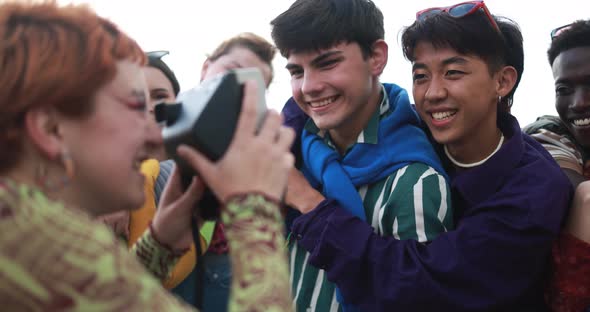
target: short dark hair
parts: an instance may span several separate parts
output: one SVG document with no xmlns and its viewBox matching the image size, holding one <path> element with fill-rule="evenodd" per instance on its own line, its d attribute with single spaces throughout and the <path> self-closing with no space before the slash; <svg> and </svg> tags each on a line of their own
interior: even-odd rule
<svg viewBox="0 0 590 312">
<path fill-rule="evenodd" d="M 441 13 L 416 22 L 404 29 L 402 36 L 402 46 L 404 55 L 410 62 L 415 60 L 415 48 L 419 42 L 428 42 L 437 48 L 450 48 L 462 54 L 480 57 L 487 65 L 491 75 L 504 66 L 513 66 L 517 72 L 517 80 L 512 90 L 501 100 L 499 110 L 504 111 L 509 111 L 513 101 L 514 94 L 521 79 L 524 68 L 524 55 L 522 34 L 517 24 L 508 18 L 493 16 L 499 28 L 500 32 L 492 25 L 485 13 L 481 11 L 459 18 L 455 18 L 447 14 Z"/>
<path fill-rule="evenodd" d="M 326 49 L 343 42 L 350 43 L 358 43 L 365 58 L 372 54 L 372 45 L 378 40 L 384 38 L 383 14 L 371 0 L 297 0 L 284 12 L 271 21 L 272 29 L 272 37 L 281 54 L 287 58 L 291 52 L 299 52 Z"/>
<path fill-rule="evenodd" d="M 578 47 L 586 47 L 590 46 L 590 20 L 579 20 L 575 22 L 552 40 L 548 53 L 549 64 L 552 66 L 558 55 L 563 52 Z"/>
<path fill-rule="evenodd" d="M 148 60 L 148 66 L 155 68 L 161 71 L 171 83 L 175 96 L 178 96 L 180 90 L 180 86 L 178 81 L 174 73 L 166 63 L 161 59 L 161 55 L 153 55 L 149 53 L 147 54 Z"/>
<path fill-rule="evenodd" d="M 274 74 L 272 63 L 276 53 L 276 48 L 267 40 L 251 32 L 243 32 L 224 41 L 219 45 L 215 49 L 211 54 L 207 56 L 207 60 L 212 62 L 229 53 L 230 53 L 233 48 L 240 47 L 247 49 L 256 55 L 261 60 L 265 63 L 268 64 L 271 70 L 271 75 L 269 83 L 272 81 Z"/>
</svg>

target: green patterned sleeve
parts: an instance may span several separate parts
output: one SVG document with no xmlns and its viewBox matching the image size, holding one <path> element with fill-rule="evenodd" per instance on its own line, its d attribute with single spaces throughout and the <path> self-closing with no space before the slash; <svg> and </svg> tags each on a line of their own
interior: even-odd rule
<svg viewBox="0 0 590 312">
<path fill-rule="evenodd" d="M 154 237 L 151 226 L 149 228 L 132 248 L 132 252 L 143 266 L 157 278 L 161 281 L 165 281 L 170 275 L 175 265 L 184 253 L 185 252 L 175 253 L 165 246 L 158 242 L 158 240 Z"/>
<path fill-rule="evenodd" d="M 5 182 L 0 178 L 0 248 L 0 300 L 3 311 L 168 311 L 194 311 L 193 308 L 181 302 L 162 287 L 161 283 L 145 270 L 145 265 L 141 265 L 128 251 L 105 225 L 93 220 L 81 210 L 68 208 L 58 202 L 51 201 L 41 192 L 23 185 Z M 138 251 L 160 248 L 145 242 L 139 245 Z M 161 254 L 158 259 L 169 259 L 171 255 Z M 146 237 L 147 242 L 153 238 Z"/>
<path fill-rule="evenodd" d="M 148 268 L 158 277 L 166 276 L 179 255 L 168 252 L 148 230 L 134 248 L 135 257 L 117 240 L 106 226 L 93 220 L 81 210 L 65 208 L 62 204 L 50 201 L 42 192 L 0 179 L 0 234 L 0 290 L 0 300 L 3 311 L 195 311 L 191 307 L 179 301 L 162 287 L 160 282 L 144 269 Z M 259 194 L 233 197 L 222 214 L 227 226 L 227 235 L 230 240 L 234 274 L 230 311 L 287 311 L 292 309 L 289 293 L 288 273 L 281 218 L 277 205 Z"/>
<path fill-rule="evenodd" d="M 453 213 L 451 203 L 450 189 L 444 177 L 434 169 L 422 163 L 414 163 L 401 169 L 389 179 L 383 192 L 390 195 L 385 201 L 379 220 L 379 226 L 384 235 L 390 235 L 398 239 L 413 239 L 423 243 L 431 241 L 440 233 L 453 229 Z"/>
<path fill-rule="evenodd" d="M 226 233 L 230 246 L 233 275 L 229 311 L 292 311 L 292 306 L 289 291 L 289 276 L 285 243 L 283 238 L 284 232 L 283 225 L 278 205 L 262 195 L 250 195 L 233 196 L 222 213 L 222 219 L 226 227 Z"/>
</svg>

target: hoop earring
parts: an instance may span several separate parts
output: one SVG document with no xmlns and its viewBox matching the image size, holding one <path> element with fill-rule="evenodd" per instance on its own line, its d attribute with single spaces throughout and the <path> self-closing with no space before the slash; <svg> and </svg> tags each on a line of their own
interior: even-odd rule
<svg viewBox="0 0 590 312">
<path fill-rule="evenodd" d="M 51 193 L 62 189 L 69 184 L 70 180 L 69 176 L 63 176 L 60 178 L 54 179 L 50 179 L 47 174 L 47 170 L 44 164 L 39 164 L 36 170 L 35 179 L 38 185 L 44 190 Z"/>
<path fill-rule="evenodd" d="M 67 151 L 64 151 L 61 155 L 60 157 L 66 172 L 66 175 L 69 180 L 73 180 L 75 173 L 75 167 L 72 159 Z"/>
<path fill-rule="evenodd" d="M 75 170 L 74 164 L 72 160 L 66 150 L 60 154 L 60 159 L 65 170 L 65 175 L 62 175 L 62 177 L 54 179 L 49 179 L 46 166 L 42 163 L 39 164 L 36 170 L 35 178 L 39 186 L 48 192 L 55 192 L 60 190 L 69 185 L 70 181 L 74 178 Z"/>
</svg>

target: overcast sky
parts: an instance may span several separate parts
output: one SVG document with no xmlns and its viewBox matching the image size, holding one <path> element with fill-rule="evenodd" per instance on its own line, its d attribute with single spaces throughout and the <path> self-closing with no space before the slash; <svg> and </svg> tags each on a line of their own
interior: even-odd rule
<svg viewBox="0 0 590 312">
<path fill-rule="evenodd" d="M 198 84 L 200 70 L 206 54 L 212 51 L 221 41 L 240 32 L 248 31 L 256 33 L 270 40 L 270 21 L 290 6 L 292 0 L 93 0 L 80 1 L 62 0 L 61 3 L 89 3 L 100 14 L 112 20 L 139 42 L 144 50 L 168 50 L 171 54 L 164 59 L 176 73 L 183 91 Z M 550 42 L 549 34 L 552 29 L 579 19 L 590 19 L 590 0 L 533 1 L 515 0 L 487 0 L 487 5 L 492 14 L 506 16 L 519 23 L 525 40 L 525 68 L 523 77 L 516 94 L 513 112 L 523 126 L 535 120 L 537 116 L 544 114 L 555 114 L 552 72 L 547 62 L 546 51 Z M 402 28 L 412 23 L 416 12 L 424 8 L 454 4 L 456 1 L 426 0 L 415 1 L 373 0 L 383 13 L 385 18 L 386 40 L 389 44 L 389 61 L 380 81 L 397 83 L 411 92 L 411 66 L 402 56 L 399 44 L 399 33 Z M 290 95 L 289 75 L 284 67 L 286 62 L 279 54 L 274 61 L 275 77 L 267 96 L 268 106 L 279 110 Z"/>
</svg>

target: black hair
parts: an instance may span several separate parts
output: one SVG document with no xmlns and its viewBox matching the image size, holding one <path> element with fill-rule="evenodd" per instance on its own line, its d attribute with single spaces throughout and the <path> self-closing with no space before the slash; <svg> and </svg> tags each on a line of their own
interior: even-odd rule
<svg viewBox="0 0 590 312">
<path fill-rule="evenodd" d="M 590 20 L 578 20 L 570 25 L 567 29 L 564 30 L 552 40 L 548 53 L 548 59 L 551 67 L 558 55 L 563 52 L 578 47 L 590 47 Z"/>
<path fill-rule="evenodd" d="M 155 55 L 150 55 L 148 52 L 148 66 L 156 68 L 160 70 L 166 77 L 170 81 L 172 85 L 175 96 L 178 96 L 180 90 L 180 86 L 178 81 L 174 73 L 165 62 L 161 60 L 161 56 Z"/>
<path fill-rule="evenodd" d="M 271 21 L 272 30 L 271 34 L 276 46 L 284 57 L 288 57 L 291 52 L 299 52 L 326 49 L 343 42 L 350 43 L 358 43 L 365 58 L 372 54 L 372 45 L 378 40 L 384 38 L 383 14 L 371 0 L 297 0 L 284 12 Z"/>
<path fill-rule="evenodd" d="M 467 16 L 456 18 L 444 13 L 437 14 L 415 22 L 403 30 L 402 37 L 402 47 L 405 58 L 413 62 L 415 58 L 415 49 L 418 43 L 423 42 L 431 43 L 436 48 L 449 48 L 465 55 L 473 55 L 481 58 L 486 63 L 491 74 L 495 73 L 504 66 L 513 66 L 517 72 L 517 80 L 514 87 L 506 96 L 501 99 L 499 110 L 504 111 L 509 111 L 513 101 L 514 94 L 521 79 L 524 68 L 524 55 L 522 34 L 517 24 L 510 19 L 493 16 L 494 20 L 500 29 L 495 28 L 485 13 L 480 10 Z"/>
</svg>

